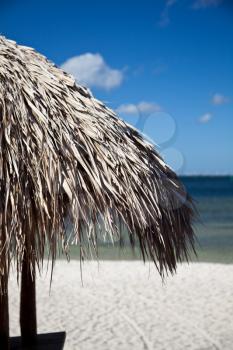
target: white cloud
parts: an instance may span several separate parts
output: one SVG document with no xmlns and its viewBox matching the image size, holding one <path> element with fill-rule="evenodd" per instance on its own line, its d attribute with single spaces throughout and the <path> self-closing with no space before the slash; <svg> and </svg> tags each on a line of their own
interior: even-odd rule
<svg viewBox="0 0 233 350">
<path fill-rule="evenodd" d="M 79 56 L 75 56 L 70 58 L 62 64 L 61 68 L 67 72 L 73 75 L 79 84 L 84 85 L 88 87 L 97 87 L 102 88 L 108 90 L 118 86 L 122 83 L 123 79 L 123 71 L 109 67 L 103 58 L 100 54 L 85 53 Z"/>
<path fill-rule="evenodd" d="M 217 93 L 215 93 L 212 98 L 212 104 L 217 105 L 221 105 L 225 104 L 229 102 L 229 98 L 221 94 Z"/>
<path fill-rule="evenodd" d="M 216 7 L 221 4 L 222 0 L 196 0 L 193 4 L 193 9 L 200 9 L 210 7 Z"/>
<path fill-rule="evenodd" d="M 200 117 L 199 120 L 200 123 L 204 124 L 208 123 L 212 118 L 214 116 L 210 113 L 206 113 Z"/>
<path fill-rule="evenodd" d="M 120 113 L 128 115 L 148 114 L 161 111 L 162 109 L 158 104 L 144 101 L 141 102 L 137 104 L 124 104 L 120 105 L 117 109 L 117 112 Z"/>
<path fill-rule="evenodd" d="M 167 27 L 165 26 L 169 25 L 170 21 L 169 13 L 170 9 L 177 1 L 178 0 L 166 0 L 165 2 L 165 6 L 163 11 L 162 12 L 160 16 L 160 21 L 159 19 L 158 25 L 161 27 Z"/>
</svg>

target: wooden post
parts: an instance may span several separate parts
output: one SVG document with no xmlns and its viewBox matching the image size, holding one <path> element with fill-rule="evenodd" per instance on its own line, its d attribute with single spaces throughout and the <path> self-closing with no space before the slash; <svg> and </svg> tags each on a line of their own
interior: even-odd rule
<svg viewBox="0 0 233 350">
<path fill-rule="evenodd" d="M 8 254 L 6 244 L 6 235 L 4 227 L 3 216 L 2 211 L 3 213 L 2 202 L 0 205 L 0 270 L 1 268 L 0 275 L 0 331 L 0 349 L 8 350 L 10 349 L 9 332 L 9 317 L 8 286 L 9 264 Z"/>
<path fill-rule="evenodd" d="M 8 300 L 8 276 L 4 276 L 0 275 L 0 284 L 3 288 L 2 292 L 0 292 L 0 349 L 5 350 L 9 350 L 9 321 Z"/>
<path fill-rule="evenodd" d="M 22 342 L 23 345 L 32 345 L 36 343 L 37 329 L 36 304 L 36 293 L 35 270 L 35 261 L 33 264 L 31 261 L 31 269 L 28 257 L 28 252 L 25 250 L 22 265 L 21 289 L 20 308 L 20 323 Z"/>
</svg>

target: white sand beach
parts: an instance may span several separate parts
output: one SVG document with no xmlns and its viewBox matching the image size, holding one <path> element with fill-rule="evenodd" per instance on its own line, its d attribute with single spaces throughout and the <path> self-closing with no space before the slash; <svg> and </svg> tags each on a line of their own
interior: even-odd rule
<svg viewBox="0 0 233 350">
<path fill-rule="evenodd" d="M 57 261 L 55 268 L 51 293 L 49 295 L 49 274 L 37 279 L 38 328 L 40 333 L 61 331 L 66 330 L 67 334 L 65 350 L 102 350 L 117 349 L 126 350 L 130 349 L 139 350 L 147 349 L 166 350 L 210 350 L 214 349 L 229 350 L 233 349 L 233 265 L 228 265 L 196 263 L 179 265 L 176 275 L 168 278 L 162 285 L 159 275 L 152 264 L 136 261 L 108 262 L 102 260 L 99 264 L 99 271 L 97 262 L 85 262 L 83 269 L 83 287 L 80 278 L 79 261 Z M 19 290 L 13 272 L 10 279 L 10 295 L 11 335 L 19 335 L 18 317 L 19 297 Z"/>
</svg>

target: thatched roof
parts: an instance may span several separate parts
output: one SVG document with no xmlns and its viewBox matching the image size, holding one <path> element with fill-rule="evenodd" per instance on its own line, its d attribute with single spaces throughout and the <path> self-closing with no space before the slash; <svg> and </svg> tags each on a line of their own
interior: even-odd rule
<svg viewBox="0 0 233 350">
<path fill-rule="evenodd" d="M 193 232 L 191 226 L 193 214 L 193 206 L 178 178 L 164 162 L 151 144 L 144 140 L 138 131 L 120 119 L 115 113 L 93 97 L 87 89 L 75 83 L 74 79 L 31 48 L 18 45 L 14 42 L 0 36 L 0 210 L 0 242 L 10 255 L 20 266 L 26 243 L 32 257 L 35 256 L 37 262 L 42 262 L 47 245 L 50 251 L 50 257 L 54 260 L 61 241 L 66 248 L 71 242 L 96 248 L 98 231 L 102 228 L 113 238 L 121 236 L 120 223 L 124 224 L 127 228 L 131 244 L 138 240 L 143 257 L 153 258 L 161 274 L 166 270 L 174 271 L 176 263 L 187 256 L 189 244 L 193 245 Z M 73 222 L 73 235 L 67 232 L 67 218 Z M 5 266 L 1 260 L 0 268 Z"/>
</svg>

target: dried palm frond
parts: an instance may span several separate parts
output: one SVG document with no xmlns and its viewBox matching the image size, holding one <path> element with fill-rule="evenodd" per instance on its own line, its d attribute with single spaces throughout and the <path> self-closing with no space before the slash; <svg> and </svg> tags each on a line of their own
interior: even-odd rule
<svg viewBox="0 0 233 350">
<path fill-rule="evenodd" d="M 45 255 L 45 248 L 49 247 L 50 257 L 53 262 L 62 243 L 63 249 L 74 243 L 78 244 L 82 251 L 87 245 L 97 249 L 97 233 L 103 229 L 113 240 L 121 235 L 121 223 L 126 226 L 132 246 L 138 240 L 143 259 L 149 258 L 154 261 L 160 273 L 176 270 L 176 262 L 188 257 L 189 246 L 193 247 L 193 232 L 191 223 L 194 211 L 192 203 L 185 190 L 175 174 L 164 162 L 151 144 L 144 140 L 138 131 L 117 117 L 115 113 L 93 97 L 87 89 L 76 84 L 73 78 L 31 48 L 18 45 L 14 42 L 0 36 L 0 204 L 0 271 L 3 275 L 5 264 L 2 252 L 8 251 L 9 258 L 15 260 L 20 271 L 23 253 L 26 248 L 29 257 L 40 265 Z M 67 228 L 67 221 L 72 222 L 72 234 Z"/>
</svg>

